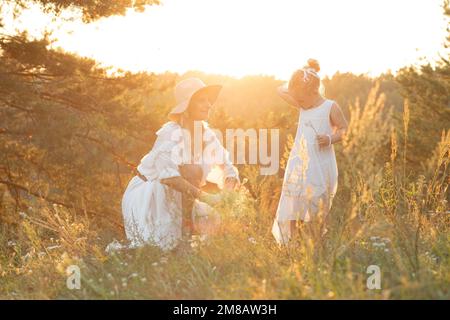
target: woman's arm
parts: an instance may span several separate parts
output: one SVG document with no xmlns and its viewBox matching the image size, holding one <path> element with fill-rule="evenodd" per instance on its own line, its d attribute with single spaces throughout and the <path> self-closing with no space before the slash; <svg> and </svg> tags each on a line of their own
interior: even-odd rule
<svg viewBox="0 0 450 320">
<path fill-rule="evenodd" d="M 194 198 L 199 198 L 201 195 L 201 190 L 193 185 L 188 181 L 184 178 L 180 176 L 176 176 L 178 177 L 172 177 L 164 179 L 161 179 L 160 182 L 178 191 L 190 196 Z"/>
<path fill-rule="evenodd" d="M 197 199 L 210 205 L 214 205 L 221 200 L 219 195 L 212 194 L 205 192 L 193 185 L 188 181 L 180 176 L 176 176 L 178 177 L 173 177 L 160 180 L 160 182 L 166 185 L 195 199 Z"/>
</svg>

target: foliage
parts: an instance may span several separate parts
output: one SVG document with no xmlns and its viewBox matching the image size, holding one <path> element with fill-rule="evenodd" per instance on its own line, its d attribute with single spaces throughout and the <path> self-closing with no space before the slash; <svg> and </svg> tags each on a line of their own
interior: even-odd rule
<svg viewBox="0 0 450 320">
<path fill-rule="evenodd" d="M 185 74 L 120 73 L 111 76 L 94 61 L 49 48 L 49 38 L 31 39 L 24 33 L 0 36 L 0 298 L 36 298 L 139 299 L 146 298 L 305 299 L 366 298 L 370 299 L 449 298 L 449 216 L 448 199 L 450 146 L 449 115 L 449 58 L 444 58 L 436 67 L 406 68 L 397 75 L 386 74 L 374 79 L 364 75 L 338 74 L 324 80 L 328 97 L 337 101 L 349 119 L 350 127 L 343 142 L 335 146 L 339 170 L 339 187 L 330 216 L 300 227 L 300 235 L 289 248 L 277 248 L 270 231 L 279 197 L 283 170 L 272 176 L 259 176 L 258 166 L 244 165 L 239 167 L 244 184 L 238 192 L 229 195 L 217 206 L 223 221 L 217 233 L 205 241 L 196 239 L 167 254 L 152 246 L 107 255 L 104 248 L 113 238 L 124 239 L 119 202 L 134 167 L 151 146 L 173 103 L 172 91 L 174 84 L 182 78 L 199 75 L 206 83 L 222 83 L 224 87 L 210 120 L 211 126 L 223 130 L 227 128 L 280 128 L 280 154 L 285 150 L 284 162 L 297 126 L 298 113 L 276 96 L 275 88 L 282 83 L 272 77 L 254 76 L 239 79 L 191 71 Z M 83 11 L 86 21 L 123 13 L 133 3 L 138 7 L 157 1 L 115 1 L 114 7 L 102 1 L 35 1 L 56 12 L 73 6 Z M 81 266 L 82 289 L 71 291 L 66 288 L 66 267 L 73 264 Z M 367 290 L 366 271 L 369 265 L 380 265 L 382 272 L 382 290 Z M 329 233 L 321 235 L 325 225 Z M 29 2 L 20 0 L 19 7 Z"/>
</svg>

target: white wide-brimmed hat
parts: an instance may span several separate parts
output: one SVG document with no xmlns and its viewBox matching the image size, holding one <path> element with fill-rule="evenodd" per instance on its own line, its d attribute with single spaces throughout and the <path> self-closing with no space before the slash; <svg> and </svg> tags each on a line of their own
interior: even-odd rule
<svg viewBox="0 0 450 320">
<path fill-rule="evenodd" d="M 188 78 L 178 83 L 175 87 L 175 92 L 176 105 L 171 111 L 167 117 L 171 120 L 175 120 L 178 115 L 186 111 L 188 107 L 190 102 L 195 95 L 202 94 L 206 94 L 208 97 L 211 104 L 215 102 L 219 94 L 222 87 L 221 85 L 205 85 L 203 81 L 197 78 Z"/>
</svg>

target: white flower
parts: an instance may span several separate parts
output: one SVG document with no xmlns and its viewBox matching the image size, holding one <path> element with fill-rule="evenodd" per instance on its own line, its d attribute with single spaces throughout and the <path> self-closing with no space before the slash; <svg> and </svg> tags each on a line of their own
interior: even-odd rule
<svg viewBox="0 0 450 320">
<path fill-rule="evenodd" d="M 197 241 L 193 240 L 192 242 L 191 240 L 190 246 L 193 248 L 197 248 L 199 245 L 199 241 Z"/>
<path fill-rule="evenodd" d="M 160 259 L 160 263 L 163 264 L 167 263 L 168 262 L 168 258 L 167 257 L 163 257 Z"/>
<path fill-rule="evenodd" d="M 19 216 L 22 218 L 26 218 L 27 216 L 27 214 L 26 213 L 21 211 L 20 213 L 19 211 Z"/>
<path fill-rule="evenodd" d="M 17 245 L 15 241 L 11 240 L 10 239 L 7 243 L 8 248 L 9 247 L 13 247 Z"/>
<path fill-rule="evenodd" d="M 257 242 L 256 241 L 253 237 L 250 237 L 249 236 L 248 241 L 254 245 L 256 245 Z"/>
<path fill-rule="evenodd" d="M 125 248 L 122 244 L 115 239 L 110 243 L 109 243 L 105 250 L 106 253 L 110 254 L 114 252 Z"/>
</svg>

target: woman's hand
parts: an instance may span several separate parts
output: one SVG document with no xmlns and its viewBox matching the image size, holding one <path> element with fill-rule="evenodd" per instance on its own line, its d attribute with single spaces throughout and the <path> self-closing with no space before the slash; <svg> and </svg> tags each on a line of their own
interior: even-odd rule
<svg viewBox="0 0 450 320">
<path fill-rule="evenodd" d="M 238 179 L 234 177 L 228 177 L 225 179 L 224 188 L 226 190 L 233 190 L 237 187 L 238 183 Z"/>
<path fill-rule="evenodd" d="M 201 192 L 199 199 L 198 197 L 199 201 L 204 202 L 211 206 L 214 206 L 219 203 L 221 199 L 221 195 L 219 194 L 213 194 L 202 191 Z"/>
<path fill-rule="evenodd" d="M 316 138 L 318 142 L 320 148 L 326 147 L 330 146 L 332 142 L 331 139 L 331 135 L 316 135 Z"/>
</svg>

